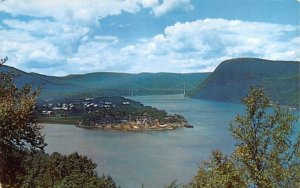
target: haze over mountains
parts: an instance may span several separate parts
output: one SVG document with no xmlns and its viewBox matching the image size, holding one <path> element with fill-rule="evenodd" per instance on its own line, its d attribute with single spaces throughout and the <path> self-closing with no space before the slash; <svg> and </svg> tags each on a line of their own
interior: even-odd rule
<svg viewBox="0 0 300 188">
<path fill-rule="evenodd" d="M 194 94 L 193 97 L 198 98 L 229 102 L 240 102 L 241 98 L 247 95 L 248 89 L 251 84 L 258 86 L 259 85 L 264 86 L 272 101 L 277 101 L 279 104 L 293 106 L 299 106 L 300 100 L 300 74 L 299 69 L 300 65 L 300 61 L 274 61 L 252 58 L 239 58 L 237 59 L 233 59 L 222 62 L 210 76 L 203 82 L 199 84 L 198 89 Z"/>
<path fill-rule="evenodd" d="M 0 69 L 3 71 L 12 71 L 18 76 L 15 78 L 15 82 L 18 87 L 25 85 L 27 83 L 31 84 L 35 88 L 42 86 L 42 92 L 40 98 L 41 99 L 60 97 L 75 97 L 84 96 L 88 97 L 101 95 L 106 96 L 112 95 L 117 96 L 139 95 L 160 94 L 174 94 L 183 93 L 184 85 L 188 91 L 195 89 L 198 84 L 208 77 L 209 73 L 189 73 L 185 74 L 171 73 L 141 73 L 137 74 L 119 73 L 104 72 L 70 75 L 63 77 L 48 76 L 35 73 L 27 73 L 11 67 L 4 66 Z"/>
<path fill-rule="evenodd" d="M 103 72 L 73 75 L 62 77 L 47 76 L 35 73 L 27 73 L 11 67 L 5 66 L 1 67 L 0 71 L 14 71 L 16 75 L 20 75 L 15 78 L 16 86 L 22 86 L 27 83 L 32 84 L 35 88 L 41 86 L 43 87 L 40 99 L 45 99 L 59 97 L 75 97 L 84 96 L 86 97 L 104 95 L 103 96 L 117 95 L 127 96 L 132 95 L 167 94 L 176 94 L 183 93 L 184 85 L 189 97 L 236 103 L 240 102 L 241 98 L 246 96 L 250 85 L 261 85 L 265 87 L 269 96 L 273 101 L 277 101 L 279 104 L 291 106 L 299 106 L 300 100 L 300 75 L 299 71 L 300 61 L 274 61 L 252 58 L 239 58 L 224 61 L 219 65 L 213 73 L 189 73 L 185 74 L 171 73 L 145 73 L 135 74 L 119 73 Z"/>
</svg>

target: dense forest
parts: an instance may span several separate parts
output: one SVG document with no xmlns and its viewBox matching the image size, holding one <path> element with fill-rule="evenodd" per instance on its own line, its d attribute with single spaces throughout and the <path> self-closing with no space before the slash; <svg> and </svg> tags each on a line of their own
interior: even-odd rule
<svg viewBox="0 0 300 188">
<path fill-rule="evenodd" d="M 274 61 L 252 58 L 239 58 L 237 59 L 233 59 L 227 60 L 221 63 L 209 77 L 199 84 L 198 89 L 192 96 L 196 98 L 208 99 L 212 100 L 239 103 L 242 98 L 247 94 L 250 85 L 262 86 L 265 88 L 268 95 L 273 101 L 283 105 L 298 107 L 300 102 L 300 84 L 299 86 L 300 77 L 299 70 L 300 66 L 300 62 L 292 61 Z"/>
<path fill-rule="evenodd" d="M 207 78 L 210 73 L 189 73 L 185 74 L 173 73 L 146 73 L 132 74 L 122 73 L 104 72 L 70 75 L 62 77 L 48 76 L 35 73 L 27 73 L 12 67 L 4 66 L 0 67 L 0 72 L 6 72 L 13 71 L 15 75 L 19 75 L 14 79 L 16 86 L 21 87 L 28 83 L 32 85 L 33 88 L 44 87 L 39 96 L 39 99 L 48 99 L 63 98 L 65 97 L 70 98 L 102 96 L 121 96 L 142 95 L 165 94 L 182 94 L 185 86 L 186 91 L 190 92 L 195 89 L 198 84 L 206 78 Z"/>
</svg>

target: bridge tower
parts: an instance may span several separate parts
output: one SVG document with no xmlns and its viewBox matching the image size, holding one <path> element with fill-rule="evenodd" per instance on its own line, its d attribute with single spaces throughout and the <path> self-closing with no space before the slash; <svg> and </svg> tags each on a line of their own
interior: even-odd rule
<svg viewBox="0 0 300 188">
<path fill-rule="evenodd" d="M 184 97 L 186 94 L 186 83 L 184 82 L 183 93 Z"/>
</svg>

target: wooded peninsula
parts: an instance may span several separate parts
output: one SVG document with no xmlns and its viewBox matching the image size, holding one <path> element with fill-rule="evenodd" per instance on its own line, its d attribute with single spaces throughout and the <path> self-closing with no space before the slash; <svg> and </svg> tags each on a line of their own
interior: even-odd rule
<svg viewBox="0 0 300 188">
<path fill-rule="evenodd" d="M 192 126 L 188 124 L 186 120 L 183 116 L 176 114 L 172 115 L 168 114 L 163 110 L 159 110 L 150 106 L 145 106 L 139 102 L 134 101 L 123 97 L 94 97 L 96 98 L 72 99 L 58 99 L 39 102 L 36 109 L 36 112 L 39 118 L 39 122 L 44 123 L 50 123 L 73 124 L 78 127 L 83 128 L 122 131 L 153 131 L 172 130 L 181 127 L 185 127 L 192 128 Z"/>
</svg>

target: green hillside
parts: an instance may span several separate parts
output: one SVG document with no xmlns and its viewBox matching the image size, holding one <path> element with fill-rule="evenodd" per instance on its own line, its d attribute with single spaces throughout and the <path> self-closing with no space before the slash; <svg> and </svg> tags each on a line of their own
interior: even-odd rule
<svg viewBox="0 0 300 188">
<path fill-rule="evenodd" d="M 195 89 L 198 84 L 208 77 L 210 73 L 190 73 L 186 74 L 170 73 L 145 73 L 135 74 L 119 73 L 105 72 L 71 75 L 60 77 L 48 76 L 35 73 L 27 73 L 11 67 L 6 66 L 2 66 L 0 71 L 14 71 L 18 75 L 15 79 L 15 83 L 20 87 L 27 83 L 29 83 L 35 87 L 43 86 L 43 89 L 40 98 L 44 99 L 53 98 L 87 96 L 85 97 L 96 96 L 121 96 L 131 95 L 133 90 L 134 94 L 135 95 L 164 94 L 174 94 L 183 93 L 184 84 L 186 84 L 186 88 L 189 92 L 193 89 Z M 165 89 L 171 89 L 169 90 L 163 90 Z"/>
<path fill-rule="evenodd" d="M 241 58 L 237 59 L 233 59 L 222 62 L 216 69 L 204 82 L 200 83 L 196 92 L 192 96 L 196 98 L 201 98 L 219 101 L 234 102 L 240 102 L 240 99 L 246 96 L 250 85 L 261 85 L 265 87 L 269 96 L 270 96 L 273 101 L 277 101 L 279 104 L 293 106 L 298 106 L 300 102 L 300 74 L 299 72 L 300 62 L 284 61 L 273 61 L 251 58 Z"/>
</svg>

